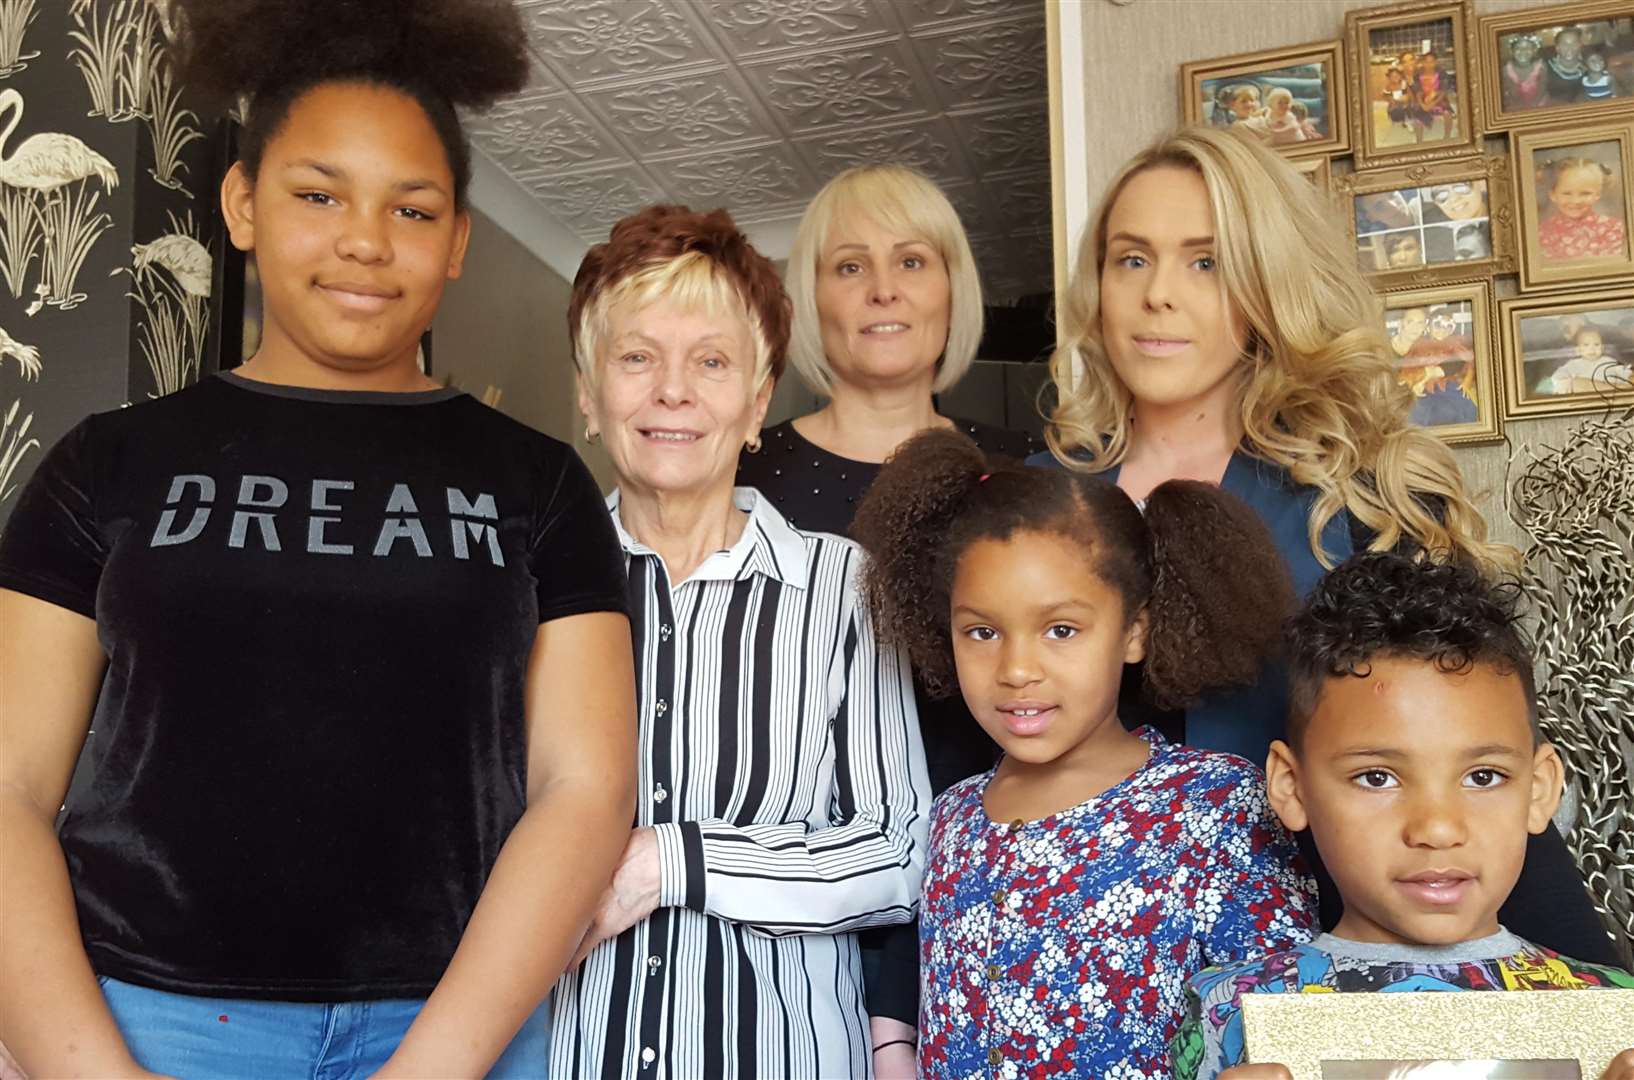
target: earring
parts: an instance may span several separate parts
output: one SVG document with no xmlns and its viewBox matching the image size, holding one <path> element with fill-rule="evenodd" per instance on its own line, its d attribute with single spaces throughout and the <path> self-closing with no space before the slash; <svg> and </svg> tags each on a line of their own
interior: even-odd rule
<svg viewBox="0 0 1634 1080">
<path fill-rule="evenodd" d="M 746 448 L 750 454 L 755 454 L 760 452 L 762 445 L 762 440 L 758 433 L 745 443 Z"/>
<path fill-rule="evenodd" d="M 586 442 L 593 444 L 599 439 L 599 433 L 592 430 L 587 424 L 584 434 Z"/>
</svg>

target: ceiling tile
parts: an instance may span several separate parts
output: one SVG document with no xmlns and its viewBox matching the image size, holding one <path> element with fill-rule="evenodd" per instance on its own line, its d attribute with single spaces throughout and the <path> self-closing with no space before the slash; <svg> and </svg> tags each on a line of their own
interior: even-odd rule
<svg viewBox="0 0 1634 1080">
<path fill-rule="evenodd" d="M 998 207 L 998 220 L 1007 232 L 1021 232 L 1034 233 L 1050 229 L 1052 218 L 1051 191 L 1051 175 L 1046 167 L 1006 174 L 1000 173 L 987 174 L 983 178 L 984 185 Z"/>
<path fill-rule="evenodd" d="M 849 167 L 888 162 L 908 165 L 935 179 L 943 180 L 961 177 L 965 167 L 954 149 L 952 133 L 944 120 L 934 118 L 909 123 L 840 132 L 801 140 L 799 147 L 820 177 L 828 178 Z"/>
<path fill-rule="evenodd" d="M 1032 17 L 1042 26 L 1045 18 L 1043 0 L 1035 0 L 1031 4 L 1018 0 L 893 0 L 904 22 L 913 27 L 983 19 L 987 20 L 1014 17 L 1020 14 Z"/>
<path fill-rule="evenodd" d="M 582 105 L 571 97 L 559 95 L 541 98 L 503 100 L 486 113 L 467 119 L 467 128 L 471 136 L 504 170 L 519 176 L 541 171 L 592 166 L 626 159 L 625 155 L 586 114 Z"/>
<path fill-rule="evenodd" d="M 938 94 L 946 108 L 986 105 L 1010 98 L 1047 99 L 1047 48 L 1044 23 L 1029 20 L 986 24 L 913 39 L 915 49 L 932 78 Z"/>
<path fill-rule="evenodd" d="M 1049 122 L 1047 100 L 1038 99 L 1003 108 L 981 112 L 949 114 L 948 119 L 952 123 L 965 152 L 970 156 L 978 174 L 993 171 L 1035 168 L 1047 169 L 1049 161 Z"/>
<path fill-rule="evenodd" d="M 672 0 L 546 0 L 521 8 L 531 46 L 573 86 L 613 77 L 641 77 L 689 67 L 720 64 L 721 60 Z"/>
<path fill-rule="evenodd" d="M 698 209 L 726 207 L 736 212 L 762 210 L 780 205 L 803 204 L 815 193 L 816 185 L 786 144 L 709 154 L 691 159 L 670 160 L 654 167 L 654 172 L 668 190 L 682 201 Z"/>
<path fill-rule="evenodd" d="M 634 85 L 616 86 L 582 94 L 597 115 L 643 156 L 704 148 L 750 140 L 774 141 L 782 137 L 752 105 L 747 91 L 739 87 L 726 70 L 650 80 Z"/>
<path fill-rule="evenodd" d="M 920 97 L 900 41 L 890 41 L 855 50 L 828 51 L 741 66 L 741 71 L 792 132 L 802 132 L 837 126 L 866 126 L 876 122 L 925 115 L 929 104 Z"/>
<path fill-rule="evenodd" d="M 741 59 L 776 50 L 829 48 L 858 38 L 891 34 L 895 29 L 877 0 L 707 0 L 697 9 L 719 35 L 731 54 Z"/>
<path fill-rule="evenodd" d="M 636 165 L 571 174 L 550 174 L 521 182 L 541 200 L 551 214 L 586 241 L 593 243 L 605 240 L 612 225 L 624 217 L 654 202 L 665 201 L 664 192 Z"/>
</svg>

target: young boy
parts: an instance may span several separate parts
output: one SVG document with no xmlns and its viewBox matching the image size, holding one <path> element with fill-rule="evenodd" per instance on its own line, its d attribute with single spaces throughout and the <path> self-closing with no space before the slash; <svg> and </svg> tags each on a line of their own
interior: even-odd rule
<svg viewBox="0 0 1634 1080">
<path fill-rule="evenodd" d="M 1560 799 L 1563 775 L 1558 753 L 1537 732 L 1531 654 L 1516 624 L 1515 590 L 1493 586 L 1472 569 L 1410 561 L 1391 554 L 1365 554 L 1329 574 L 1289 629 L 1290 711 L 1286 742 L 1273 742 L 1266 769 L 1271 805 L 1290 831 L 1309 829 L 1343 901 L 1344 914 L 1332 931 L 1307 944 L 1257 960 L 1204 970 L 1188 985 L 1185 1020 L 1170 1049 L 1178 1080 L 1271 1080 L 1290 1076 L 1281 1065 L 1244 1065 L 1240 999 L 1251 993 L 1634 988 L 1628 972 L 1578 962 L 1516 937 L 1499 926 L 1497 912 L 1520 874 L 1528 834 L 1544 830 Z M 1614 1060 L 1605 1080 L 1634 1079 L 1634 1049 Z"/>
</svg>

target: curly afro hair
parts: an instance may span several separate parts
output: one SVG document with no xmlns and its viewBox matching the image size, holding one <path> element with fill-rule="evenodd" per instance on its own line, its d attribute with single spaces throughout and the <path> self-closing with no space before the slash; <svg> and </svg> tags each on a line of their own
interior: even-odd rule
<svg viewBox="0 0 1634 1080">
<path fill-rule="evenodd" d="M 1369 674 L 1371 661 L 1378 657 L 1420 660 L 1448 673 L 1466 672 L 1481 663 L 1518 677 L 1526 695 L 1534 739 L 1538 738 L 1532 652 L 1520 625 L 1521 590 L 1515 582 L 1492 582 L 1471 565 L 1413 560 L 1392 552 L 1358 554 L 1325 576 L 1300 612 L 1289 622 L 1286 636 L 1290 684 L 1289 743 L 1296 751 L 1328 679 Z"/>
<path fill-rule="evenodd" d="M 881 637 L 906 647 L 921 678 L 933 696 L 951 696 L 958 691 L 950 626 L 951 588 L 959 558 L 974 542 L 1033 531 L 1061 536 L 1080 546 L 1096 574 L 1120 593 L 1126 619 L 1148 614 L 1144 690 L 1162 708 L 1192 704 L 1208 690 L 1253 683 L 1278 644 L 1282 624 L 1295 604 L 1292 585 L 1270 535 L 1250 507 L 1210 484 L 1171 480 L 1152 491 L 1143 514 L 1122 490 L 1100 478 L 1061 469 L 1031 467 L 986 455 L 963 434 L 942 430 L 919 434 L 900 446 L 874 482 L 857 513 L 851 532 L 868 554 L 862 585 Z"/>
<path fill-rule="evenodd" d="M 356 81 L 400 90 L 421 104 L 444 145 L 455 181 L 455 202 L 463 207 L 471 173 L 470 147 L 455 107 L 483 109 L 502 95 L 523 89 L 529 75 L 526 40 L 519 14 L 509 0 L 172 0 L 183 80 L 196 91 L 222 102 L 246 96 L 250 99 L 248 120 L 240 139 L 239 159 L 252 180 L 258 176 L 262 153 L 302 94 L 323 83 Z"/>
</svg>

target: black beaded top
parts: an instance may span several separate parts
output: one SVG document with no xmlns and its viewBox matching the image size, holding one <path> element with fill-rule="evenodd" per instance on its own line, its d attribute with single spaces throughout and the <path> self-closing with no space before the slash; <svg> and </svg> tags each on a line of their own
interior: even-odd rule
<svg viewBox="0 0 1634 1080">
<path fill-rule="evenodd" d="M 881 463 L 863 462 L 841 457 L 811 442 L 797 432 L 790 420 L 763 431 L 761 449 L 753 454 L 745 450 L 740 456 L 736 484 L 754 487 L 773 500 L 778 511 L 799 529 L 847 535 L 858 503 L 882 468 Z M 984 452 L 1022 459 L 1044 448 L 1042 441 L 1028 434 L 955 418 L 956 429 L 970 436 Z"/>
</svg>

